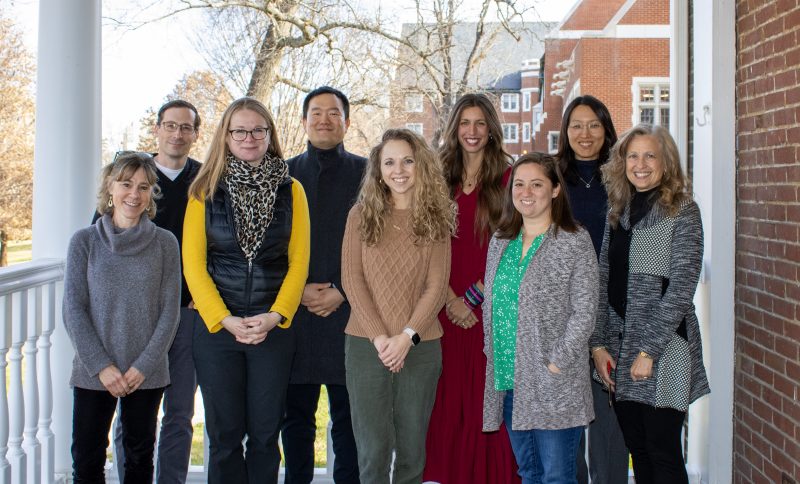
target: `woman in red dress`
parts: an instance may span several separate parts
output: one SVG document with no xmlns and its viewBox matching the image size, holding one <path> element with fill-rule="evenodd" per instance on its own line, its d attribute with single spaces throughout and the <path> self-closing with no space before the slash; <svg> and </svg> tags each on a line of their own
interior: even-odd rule
<svg viewBox="0 0 800 484">
<path fill-rule="evenodd" d="M 453 109 L 446 128 L 444 142 L 439 155 L 452 196 L 458 205 L 458 230 L 452 241 L 452 259 L 447 305 L 438 315 L 444 331 L 441 341 L 443 367 L 428 431 L 426 444 L 427 460 L 423 480 L 447 484 L 472 483 L 502 484 L 519 483 L 517 467 L 505 427 L 494 433 L 482 433 L 483 401 L 486 361 L 481 310 L 482 294 L 488 242 L 502 213 L 503 189 L 507 182 L 511 157 L 502 148 L 502 130 L 495 108 L 485 95 L 467 94 L 459 99 Z"/>
</svg>

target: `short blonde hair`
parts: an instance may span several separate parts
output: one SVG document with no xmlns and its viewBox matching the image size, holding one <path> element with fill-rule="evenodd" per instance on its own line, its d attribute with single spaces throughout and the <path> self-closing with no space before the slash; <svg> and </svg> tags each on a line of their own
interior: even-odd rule
<svg viewBox="0 0 800 484">
<path fill-rule="evenodd" d="M 660 153 L 664 171 L 658 188 L 660 196 L 656 202 L 663 207 L 669 216 L 675 216 L 685 201 L 692 199 L 690 182 L 684 173 L 680 163 L 680 156 L 676 145 L 668 130 L 660 126 L 655 126 L 647 124 L 641 124 L 632 128 L 623 134 L 612 148 L 609 162 L 601 167 L 602 177 L 608 194 L 609 210 L 608 220 L 612 228 L 617 228 L 619 220 L 634 194 L 634 188 L 628 179 L 626 173 L 626 155 L 629 147 L 634 138 L 638 136 L 651 136 L 655 138 L 660 148 Z"/>
<path fill-rule="evenodd" d="M 113 214 L 114 207 L 109 205 L 109 200 L 111 196 L 109 188 L 112 182 L 130 179 L 139 168 L 143 169 L 146 178 L 151 187 L 151 199 L 146 209 L 150 220 L 155 217 L 157 208 L 156 201 L 161 195 L 160 189 L 157 183 L 158 179 L 157 169 L 151 155 L 143 152 L 123 152 L 117 156 L 113 162 L 103 167 L 100 174 L 100 181 L 97 196 L 97 211 L 101 216 L 107 213 Z"/>
</svg>

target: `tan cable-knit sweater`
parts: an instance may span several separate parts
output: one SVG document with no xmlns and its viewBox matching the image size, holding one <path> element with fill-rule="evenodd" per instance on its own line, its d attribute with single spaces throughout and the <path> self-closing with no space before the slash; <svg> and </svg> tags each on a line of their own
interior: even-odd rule
<svg viewBox="0 0 800 484">
<path fill-rule="evenodd" d="M 375 246 L 368 246 L 360 238 L 361 204 L 356 204 L 349 212 L 342 249 L 342 283 L 351 306 L 351 315 L 345 330 L 345 334 L 372 339 L 382 334 L 392 337 L 400 333 L 406 326 L 414 329 L 423 341 L 440 338 L 443 331 L 436 316 L 445 302 L 450 268 L 450 238 L 436 244 L 414 245 L 410 225 L 410 210 L 392 210 L 381 239 Z"/>
</svg>

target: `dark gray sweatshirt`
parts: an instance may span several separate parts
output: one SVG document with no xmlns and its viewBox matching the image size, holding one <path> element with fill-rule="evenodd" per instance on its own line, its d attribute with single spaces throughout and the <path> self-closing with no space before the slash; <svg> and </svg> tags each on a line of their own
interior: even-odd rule
<svg viewBox="0 0 800 484">
<path fill-rule="evenodd" d="M 144 376 L 143 389 L 161 388 L 169 384 L 167 353 L 178 326 L 181 285 L 178 244 L 172 233 L 157 227 L 144 213 L 138 225 L 123 231 L 115 230 L 110 215 L 103 216 L 96 224 L 78 231 L 71 238 L 67 255 L 63 303 L 64 324 L 76 351 L 70 382 L 71 386 L 94 390 L 105 390 L 98 377 L 100 370 L 114 364 L 123 374 L 131 367 L 137 368 Z"/>
</svg>

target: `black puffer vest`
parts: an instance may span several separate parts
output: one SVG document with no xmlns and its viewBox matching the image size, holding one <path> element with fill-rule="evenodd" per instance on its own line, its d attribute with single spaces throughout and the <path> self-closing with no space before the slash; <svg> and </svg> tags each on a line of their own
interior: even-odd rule
<svg viewBox="0 0 800 484">
<path fill-rule="evenodd" d="M 267 312 L 275 301 L 276 297 L 288 271 L 288 249 L 292 225 L 292 179 L 288 176 L 278 188 L 272 221 L 266 232 L 260 248 L 254 260 L 249 264 L 237 241 L 234 220 L 234 213 L 227 187 L 221 182 L 212 200 L 206 202 L 207 269 L 229 311 L 235 316 L 243 317 Z"/>
</svg>

